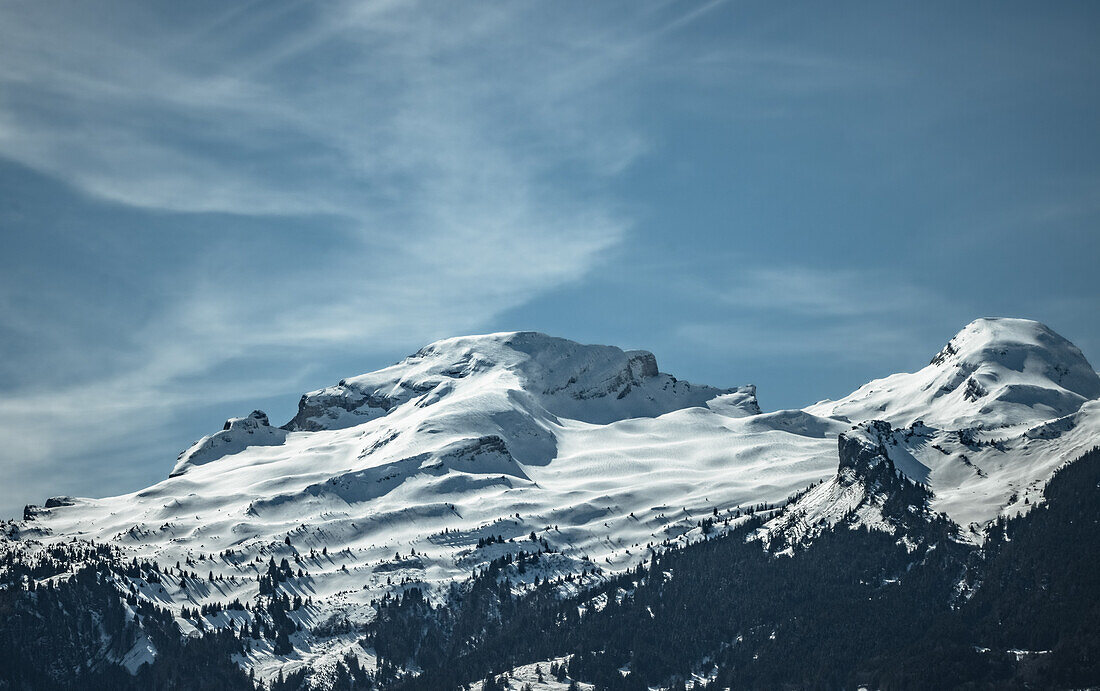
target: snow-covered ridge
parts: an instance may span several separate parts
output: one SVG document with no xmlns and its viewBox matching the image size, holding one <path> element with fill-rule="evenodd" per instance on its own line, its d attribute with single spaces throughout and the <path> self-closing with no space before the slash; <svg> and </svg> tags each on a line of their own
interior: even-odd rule
<svg viewBox="0 0 1100 691">
<path fill-rule="evenodd" d="M 343 380 L 334 386 L 306 394 L 301 399 L 297 415 L 284 427 L 290 431 L 336 429 L 372 420 L 415 398 L 420 406 L 430 405 L 470 382 L 489 383 L 521 393 L 527 406 L 537 405 L 554 416 L 601 424 L 632 417 L 652 417 L 685 407 L 702 405 L 719 395 L 737 393 L 741 396 L 735 407 L 742 414 L 759 412 L 752 387 L 728 390 L 694 385 L 659 372 L 655 357 L 647 351 L 624 351 L 613 346 L 585 345 L 535 332 L 509 332 L 447 339 L 433 343 L 389 368 Z"/>
<path fill-rule="evenodd" d="M 249 446 L 282 445 L 288 432 L 314 432 L 344 429 L 391 417 L 380 425 L 390 428 L 378 445 L 411 441 L 410 437 L 425 432 L 447 442 L 498 436 L 508 452 L 527 463 L 546 463 L 554 456 L 556 444 L 547 427 L 562 418 L 597 424 L 639 417 L 653 417 L 682 408 L 706 405 L 726 416 L 737 417 L 760 413 L 753 385 L 726 390 L 691 384 L 659 371 L 655 357 L 647 351 L 624 351 L 613 346 L 585 345 L 535 332 L 507 332 L 447 339 L 430 344 L 396 364 L 377 371 L 342 380 L 338 384 L 302 395 L 295 418 L 276 430 L 261 411 L 227 421 L 222 431 L 203 438 L 179 455 L 171 476 L 182 475 L 197 466 L 239 453 Z"/>
<path fill-rule="evenodd" d="M 987 318 L 975 320 L 953 337 L 926 367 L 914 373 L 897 374 L 870 382 L 839 401 L 823 401 L 805 409 L 819 416 L 840 416 L 853 421 L 880 419 L 905 428 L 919 420 L 933 427 L 948 429 L 991 428 L 1030 424 L 1075 413 L 1087 401 L 1100 397 L 1100 378 L 1076 346 L 1039 322 L 1021 319 Z"/>
</svg>

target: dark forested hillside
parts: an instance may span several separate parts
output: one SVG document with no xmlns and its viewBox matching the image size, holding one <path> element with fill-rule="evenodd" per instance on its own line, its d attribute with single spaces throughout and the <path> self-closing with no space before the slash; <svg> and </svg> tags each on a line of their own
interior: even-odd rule
<svg viewBox="0 0 1100 691">
<path fill-rule="evenodd" d="M 961 613 L 968 628 L 981 633 L 983 646 L 996 649 L 1013 649 L 1050 652 L 1041 656 L 1044 685 L 1068 688 L 1094 686 L 1100 683 L 1100 449 L 1095 449 L 1076 462 L 1058 471 L 1045 490 L 1047 500 L 1024 517 L 1002 522 L 993 529 L 987 549 L 983 583 Z"/>
<path fill-rule="evenodd" d="M 253 680 L 232 658 L 246 651 L 253 636 L 275 638 L 279 635 L 277 617 L 282 600 L 272 600 L 255 607 L 255 635 L 244 628 L 201 626 L 201 633 L 184 638 L 171 612 L 127 592 L 122 585 L 132 578 L 154 583 L 164 576 L 156 565 L 121 562 L 108 546 L 55 547 L 29 561 L 9 552 L 0 562 L 0 689 L 35 691 L 60 689 L 179 690 L 214 691 L 257 688 Z M 126 654 L 142 639 L 157 650 L 156 658 L 131 674 L 120 664 Z M 194 620 L 199 623 L 205 613 L 194 611 Z"/>
<path fill-rule="evenodd" d="M 1100 634 L 1095 626 L 1100 588 L 1095 564 L 1100 563 L 1100 453 L 1094 451 L 1057 473 L 1047 491 L 1048 501 L 1024 517 L 999 523 L 983 550 L 952 541 L 954 526 L 937 517 L 910 527 L 905 543 L 888 533 L 841 525 L 790 556 L 773 556 L 745 538 L 759 524 L 755 521 L 724 537 L 658 555 L 636 572 L 616 579 L 583 597 L 563 602 L 541 592 L 516 601 L 485 583 L 474 583 L 469 598 L 455 601 L 462 634 L 446 636 L 455 613 L 429 613 L 419 600 L 405 599 L 377 621 L 375 640 L 388 637 L 392 628 L 428 621 L 431 635 L 389 655 L 396 664 L 412 660 L 426 668 L 426 674 L 403 685 L 408 688 L 442 688 L 504 670 L 524 661 L 571 653 L 570 674 L 608 688 L 636 689 L 673 684 L 693 671 L 712 675 L 718 688 L 945 688 L 969 686 L 981 688 L 1090 686 L 1100 683 Z M 483 617 L 484 634 L 471 638 L 469 618 Z M 598 610 L 589 605 L 593 595 L 608 595 L 607 606 Z M 483 601 L 490 592 L 500 596 L 490 607 Z M 911 493 L 914 486 L 899 485 L 895 491 Z M 576 606 L 588 604 L 586 615 L 579 617 Z"/>
<path fill-rule="evenodd" d="M 71 578 L 37 584 L 31 579 L 28 589 L 13 588 L 29 569 L 9 568 L 0 599 L 0 689 L 253 689 L 248 677 L 229 657 L 243 650 L 243 644 L 228 630 L 213 631 L 184 640 L 168 611 L 146 603 L 129 608 L 126 598 L 120 594 L 115 576 L 117 565 L 108 550 L 75 554 L 70 550 L 56 549 L 53 569 L 38 562 L 33 570 L 39 578 L 48 577 L 71 561 L 86 562 L 75 569 Z M 131 675 L 118 663 L 140 636 L 147 636 L 159 653 L 155 661 Z"/>
</svg>

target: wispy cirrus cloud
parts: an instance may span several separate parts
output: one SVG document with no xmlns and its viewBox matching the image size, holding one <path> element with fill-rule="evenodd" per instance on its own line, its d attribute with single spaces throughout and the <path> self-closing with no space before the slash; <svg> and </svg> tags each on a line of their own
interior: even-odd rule
<svg viewBox="0 0 1100 691">
<path fill-rule="evenodd" d="M 111 248 L 148 242 L 147 269 L 129 275 L 147 310 L 108 309 L 93 303 L 108 296 L 90 289 L 88 275 L 43 267 L 40 289 L 6 283 L 5 295 L 24 290 L 28 298 L 0 303 L 0 326 L 32 370 L 48 373 L 52 359 L 71 365 L 63 382 L 44 376 L 7 387 L 2 409 L 13 425 L 0 434 L 5 467 L 60 469 L 101 452 L 113 438 L 156 435 L 180 408 L 246 397 L 301 384 L 302 370 L 280 374 L 230 364 L 267 357 L 272 367 L 289 367 L 277 354 L 305 350 L 318 359 L 354 349 L 364 357 L 476 328 L 539 293 L 586 276 L 626 234 L 632 221 L 605 187 L 649 147 L 631 102 L 647 63 L 666 18 L 660 14 L 610 25 L 532 5 L 444 5 L 416 2 L 252 3 L 227 10 L 218 3 L 185 9 L 173 3 L 49 4 L 16 2 L 0 8 L 0 157 L 61 181 L 85 196 L 89 204 L 133 209 L 149 237 L 179 233 L 181 216 L 209 219 L 192 243 L 165 243 L 103 224 L 36 239 L 36 229 L 8 225 L 24 245 L 66 242 L 88 267 L 131 272 L 112 257 Z M 116 323 L 79 324 L 81 310 L 108 314 Z M 23 484 L 2 501 L 7 508 L 37 490 Z M 85 246 L 77 237 L 88 232 L 97 240 Z"/>
<path fill-rule="evenodd" d="M 915 309 L 929 306 L 941 300 L 938 295 L 926 288 L 901 280 L 887 270 L 875 268 L 856 269 L 847 267 L 830 269 L 793 265 L 764 267 L 750 267 L 732 277 L 728 284 L 711 288 L 713 297 L 723 303 L 743 309 L 821 318 L 856 317 L 895 312 L 900 309 Z"/>
<path fill-rule="evenodd" d="M 916 362 L 923 356 L 918 333 L 924 322 L 897 318 L 902 314 L 937 314 L 948 320 L 955 311 L 966 315 L 965 308 L 935 291 L 879 268 L 825 268 L 791 264 L 771 267 L 743 267 L 728 271 L 722 281 L 694 284 L 690 289 L 708 298 L 718 319 L 686 321 L 677 328 L 677 336 L 702 348 L 717 348 L 751 359 L 762 357 L 821 357 L 833 362 L 897 360 Z"/>
</svg>

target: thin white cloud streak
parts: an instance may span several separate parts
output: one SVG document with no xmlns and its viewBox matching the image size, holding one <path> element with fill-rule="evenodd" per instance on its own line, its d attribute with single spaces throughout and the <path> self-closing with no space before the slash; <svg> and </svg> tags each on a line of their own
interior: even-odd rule
<svg viewBox="0 0 1100 691">
<path fill-rule="evenodd" d="M 0 155 L 62 180 L 96 199 L 154 211 L 317 217 L 344 231 L 345 252 L 325 265 L 293 266 L 274 277 L 219 262 L 218 249 L 174 278 L 184 287 L 154 321 L 118 338 L 116 353 L 84 377 L 6 391 L 0 410 L 13 422 L 0 436 L 7 464 L 55 469 L 128 439 L 154 440 L 175 410 L 210 402 L 262 397 L 301 384 L 302 373 L 268 377 L 265 386 L 235 380 L 213 387 L 205 375 L 228 362 L 271 349 L 357 347 L 366 355 L 471 330 L 540 293 L 586 276 L 624 238 L 631 221 L 602 190 L 603 182 L 621 173 L 651 147 L 632 107 L 634 92 L 650 78 L 668 79 L 675 70 L 657 57 L 656 42 L 716 8 L 717 3 L 694 9 L 668 5 L 613 24 L 531 15 L 522 5 L 449 9 L 415 3 L 338 3 L 308 17 L 287 19 L 303 6 L 258 5 L 166 31 L 152 9 L 127 12 L 124 21 L 84 5 L 12 4 L 0 10 Z M 26 310 L 4 309 L 0 319 L 72 361 L 81 348 L 63 340 L 70 332 L 47 319 L 27 324 Z"/>
<path fill-rule="evenodd" d="M 824 356 L 829 359 L 822 361 L 848 364 L 880 361 L 884 359 L 896 359 L 899 354 L 909 355 L 905 362 L 918 362 L 924 353 L 914 348 L 914 331 L 881 321 L 871 320 L 850 320 L 825 324 L 803 324 L 795 326 L 771 323 L 750 317 L 720 322 L 695 322 L 682 324 L 676 328 L 676 337 L 692 345 L 697 349 L 720 353 L 741 359 L 774 358 L 801 356 Z"/>
<path fill-rule="evenodd" d="M 900 354 L 917 362 L 923 354 L 914 350 L 913 343 L 921 343 L 910 320 L 897 319 L 899 314 L 952 314 L 961 306 L 952 304 L 942 296 L 906 282 L 880 269 L 824 269 L 795 265 L 771 268 L 738 268 L 735 264 L 722 285 L 696 285 L 686 288 L 708 297 L 714 304 L 726 307 L 726 320 L 689 321 L 678 326 L 677 337 L 699 348 L 734 354 L 741 358 L 810 356 L 821 355 L 840 362 L 897 361 Z"/>
<path fill-rule="evenodd" d="M 888 272 L 877 269 L 837 269 L 829 270 L 800 266 L 746 268 L 731 276 L 728 285 L 710 288 L 713 297 L 722 303 L 743 309 L 786 313 L 799 316 L 832 318 L 870 316 L 930 305 L 940 299 L 923 288 L 903 282 Z"/>
</svg>

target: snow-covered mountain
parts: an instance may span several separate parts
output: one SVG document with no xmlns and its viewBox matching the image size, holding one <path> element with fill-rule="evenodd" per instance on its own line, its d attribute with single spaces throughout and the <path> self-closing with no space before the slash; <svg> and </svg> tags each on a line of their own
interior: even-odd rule
<svg viewBox="0 0 1100 691">
<path fill-rule="evenodd" d="M 839 401 L 824 401 L 802 410 L 760 412 L 752 386 L 726 390 L 691 384 L 659 372 L 652 353 L 576 343 L 536 333 L 504 333 L 439 340 L 393 366 L 302 395 L 297 414 L 283 427 L 273 427 L 262 412 L 235 419 L 181 453 L 168 479 L 141 491 L 113 498 L 51 500 L 8 531 L 15 545 L 51 545 L 77 538 L 112 543 L 132 557 L 167 565 L 182 563 L 214 578 L 206 588 L 138 583 L 142 595 L 176 608 L 253 597 L 270 560 L 288 559 L 303 575 L 280 586 L 316 603 L 293 614 L 304 629 L 293 638 L 297 653 L 290 662 L 260 644 L 245 664 L 268 676 L 288 665 L 322 666 L 356 645 L 355 627 L 375 616 L 373 601 L 403 582 L 438 590 L 525 543 L 552 551 L 545 563 L 518 581 L 568 574 L 621 571 L 640 563 L 654 545 L 700 539 L 704 518 L 735 518 L 748 508 L 777 506 L 814 484 L 768 528 L 796 542 L 854 510 L 866 513 L 868 526 L 895 529 L 876 517 L 876 501 L 849 459 L 888 459 L 891 469 L 932 490 L 931 510 L 944 513 L 979 541 L 988 521 L 1041 503 L 1044 483 L 1059 466 L 1100 441 L 1100 379 L 1077 348 L 1040 323 L 1011 319 L 981 319 L 965 327 L 920 371 L 873 381 Z"/>
<path fill-rule="evenodd" d="M 301 559 L 316 606 L 307 626 L 336 617 L 364 623 L 373 615 L 369 603 L 402 578 L 436 586 L 469 576 L 471 569 L 510 550 L 508 545 L 477 546 L 489 538 L 526 539 L 533 532 L 556 550 L 557 572 L 625 568 L 643 557 L 646 545 L 681 537 L 714 511 L 761 502 L 778 503 L 803 486 L 832 472 L 834 436 L 847 425 L 794 411 L 760 415 L 753 388 L 721 389 L 690 384 L 659 372 L 652 353 L 586 345 L 533 333 L 507 333 L 442 340 L 383 370 L 353 378 L 303 396 L 296 416 L 282 428 L 271 427 L 261 411 L 227 421 L 223 430 L 202 439 L 181 454 L 168 480 L 135 493 L 114 498 L 52 501 L 53 508 L 29 509 L 19 537 L 48 544 L 76 537 L 119 545 L 135 557 L 167 564 L 190 561 L 215 574 L 242 579 L 201 596 L 177 588 L 158 595 L 178 604 L 252 597 L 269 558 Z M 340 651 L 354 640 L 337 638 L 311 646 L 311 659 Z M 229 549 L 233 558 L 212 557 Z"/>
<path fill-rule="evenodd" d="M 934 491 L 933 508 L 964 526 L 979 526 L 999 516 L 1025 512 L 1042 500 L 1042 486 L 1061 464 L 1084 453 L 1100 440 L 1100 378 L 1077 347 L 1041 323 L 1019 319 L 977 319 L 953 337 L 923 369 L 911 374 L 903 373 L 870 382 L 839 401 L 823 401 L 805 409 L 809 413 L 864 423 L 877 420 L 893 425 L 884 441 L 899 469 Z"/>
</svg>

